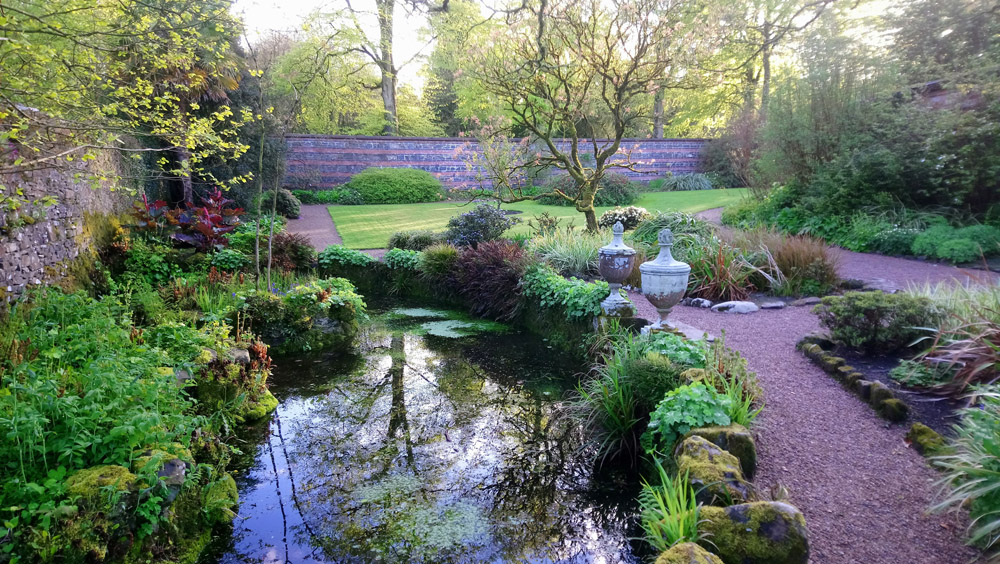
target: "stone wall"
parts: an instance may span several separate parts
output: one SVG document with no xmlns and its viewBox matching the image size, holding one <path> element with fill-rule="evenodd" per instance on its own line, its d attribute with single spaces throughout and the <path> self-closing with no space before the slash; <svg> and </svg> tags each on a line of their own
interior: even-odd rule
<svg viewBox="0 0 1000 564">
<path fill-rule="evenodd" d="M 369 167 L 407 167 L 425 170 L 437 176 L 447 188 L 466 188 L 477 187 L 474 172 L 469 170 L 460 155 L 460 151 L 475 150 L 475 142 L 465 138 L 420 138 L 296 135 L 289 135 L 287 139 L 286 173 L 283 185 L 293 188 L 328 189 L 345 182 L 354 174 Z M 679 174 L 698 172 L 701 162 L 701 152 L 707 140 L 703 139 L 629 139 L 622 142 L 622 150 L 631 151 L 632 161 L 638 163 L 637 172 L 623 171 L 634 179 L 645 182 L 663 176 L 668 172 Z M 569 143 L 562 141 L 558 144 L 564 147 Z"/>
<path fill-rule="evenodd" d="M 9 302 L 20 295 L 27 287 L 60 282 L 75 268 L 91 261 L 96 255 L 96 240 L 107 227 L 106 217 L 110 214 L 119 214 L 129 208 L 130 199 L 124 191 L 112 192 L 106 183 L 92 184 L 90 178 L 103 173 L 112 176 L 119 168 L 118 156 L 108 153 L 89 163 L 72 169 L 50 169 L 0 176 L 0 190 L 9 195 L 20 189 L 27 200 L 36 200 L 45 196 L 54 196 L 58 203 L 44 208 L 25 206 L 16 213 L 0 211 L 0 297 Z M 28 225 L 16 220 L 17 215 L 26 218 Z"/>
</svg>

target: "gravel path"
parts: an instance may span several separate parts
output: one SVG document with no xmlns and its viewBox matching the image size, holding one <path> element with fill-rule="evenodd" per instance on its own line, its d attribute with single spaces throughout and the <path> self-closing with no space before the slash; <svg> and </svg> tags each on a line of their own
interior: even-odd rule
<svg viewBox="0 0 1000 564">
<path fill-rule="evenodd" d="M 811 534 L 811 562 L 826 564 L 872 563 L 887 564 L 957 564 L 974 560 L 979 553 L 963 545 L 963 522 L 954 515 L 928 515 L 924 512 L 934 499 L 936 489 L 932 484 L 940 475 L 903 442 L 906 426 L 889 426 L 864 404 L 795 350 L 796 341 L 819 326 L 809 307 L 789 307 L 782 310 L 763 310 L 751 315 L 723 314 L 679 305 L 670 316 L 718 336 L 725 332 L 727 345 L 741 352 L 761 380 L 766 406 L 757 423 L 759 468 L 755 483 L 764 490 L 778 484 L 788 489 L 790 500 L 804 512 Z M 656 319 L 655 309 L 639 295 L 631 295 L 641 317 Z"/>
</svg>

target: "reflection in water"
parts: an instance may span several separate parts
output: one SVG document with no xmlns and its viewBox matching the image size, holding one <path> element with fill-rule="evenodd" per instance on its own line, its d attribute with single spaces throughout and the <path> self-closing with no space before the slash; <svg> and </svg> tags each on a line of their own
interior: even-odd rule
<svg viewBox="0 0 1000 564">
<path fill-rule="evenodd" d="M 270 424 L 247 441 L 258 446 L 247 473 L 240 479 L 241 506 L 233 534 L 209 561 L 239 562 L 635 562 L 628 536 L 632 524 L 621 516 L 634 512 L 635 489 L 623 480 L 601 479 L 604 490 L 595 485 L 576 425 L 560 415 L 559 402 L 577 367 L 530 339 L 516 335 L 490 335 L 453 340 L 398 331 L 369 338 L 368 351 L 351 362 L 340 359 L 283 359 L 272 386 L 281 403 Z"/>
</svg>

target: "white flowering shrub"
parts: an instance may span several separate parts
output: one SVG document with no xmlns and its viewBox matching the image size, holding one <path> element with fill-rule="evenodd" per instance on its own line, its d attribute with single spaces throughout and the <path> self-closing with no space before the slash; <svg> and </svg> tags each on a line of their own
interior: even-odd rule
<svg viewBox="0 0 1000 564">
<path fill-rule="evenodd" d="M 602 214 L 598 221 L 599 226 L 603 228 L 610 228 L 617 222 L 621 222 L 626 230 L 633 229 L 642 221 L 650 217 L 649 212 L 644 208 L 633 206 L 617 207 Z"/>
</svg>

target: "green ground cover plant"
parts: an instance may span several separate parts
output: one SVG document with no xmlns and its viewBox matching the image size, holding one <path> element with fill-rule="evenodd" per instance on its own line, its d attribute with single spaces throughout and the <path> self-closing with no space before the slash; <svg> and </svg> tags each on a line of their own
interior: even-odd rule
<svg viewBox="0 0 1000 564">
<path fill-rule="evenodd" d="M 452 217 L 467 210 L 468 204 L 449 202 L 419 204 L 364 206 L 331 206 L 329 210 L 346 247 L 357 249 L 386 248 L 391 235 L 398 231 L 425 230 L 443 232 Z M 693 213 L 738 202 L 744 197 L 746 191 L 741 189 L 679 192 L 641 193 L 635 204 L 653 212 L 672 210 Z M 526 201 L 502 206 L 504 210 L 520 211 L 523 217 L 533 217 L 547 211 L 551 217 L 567 222 L 580 220 L 580 214 L 571 208 L 552 206 Z M 513 227 L 507 234 L 529 234 L 532 230 L 526 221 Z M 598 214 L 610 210 L 609 206 L 596 208 Z"/>
</svg>

